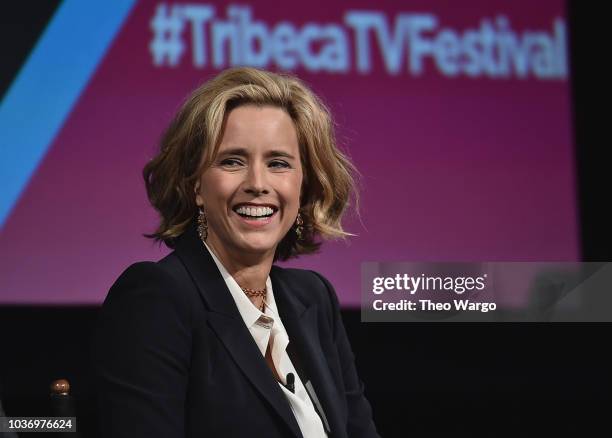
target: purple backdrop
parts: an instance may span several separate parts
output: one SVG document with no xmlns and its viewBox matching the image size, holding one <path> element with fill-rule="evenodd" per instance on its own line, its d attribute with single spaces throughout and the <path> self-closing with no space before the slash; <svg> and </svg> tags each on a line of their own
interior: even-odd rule
<svg viewBox="0 0 612 438">
<path fill-rule="evenodd" d="M 147 202 L 141 175 L 142 167 L 155 153 L 159 136 L 184 97 L 202 81 L 231 65 L 247 63 L 269 69 L 288 68 L 313 87 L 330 106 L 338 124 L 338 139 L 361 172 L 361 217 L 347 217 L 346 228 L 359 236 L 346 242 L 325 243 L 320 254 L 295 260 L 291 265 L 318 270 L 332 281 L 344 305 L 357 305 L 360 298 L 360 264 L 364 261 L 577 261 L 579 250 L 569 93 L 565 12 L 562 0 L 530 2 L 481 1 L 449 2 L 440 0 L 402 2 L 305 2 L 291 5 L 265 1 L 231 9 L 225 4 L 140 2 L 132 11 L 4 225 L 0 237 L 0 303 L 100 303 L 114 280 L 132 261 L 160 259 L 166 252 L 141 235 L 154 229 L 157 217 Z M 168 32 L 155 36 L 155 29 L 170 22 L 177 27 L 176 39 Z"/>
</svg>

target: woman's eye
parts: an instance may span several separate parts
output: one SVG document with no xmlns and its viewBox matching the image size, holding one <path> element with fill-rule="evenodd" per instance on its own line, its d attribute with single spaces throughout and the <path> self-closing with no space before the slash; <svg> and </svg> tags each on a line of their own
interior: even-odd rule
<svg viewBox="0 0 612 438">
<path fill-rule="evenodd" d="M 219 163 L 223 166 L 232 167 L 234 167 L 242 165 L 242 163 L 239 159 L 231 158 L 227 158 L 229 159 L 225 159 Z"/>
<path fill-rule="evenodd" d="M 271 162 L 270 162 L 269 166 L 273 168 L 289 168 L 290 166 L 287 162 L 280 160 L 275 160 Z"/>
</svg>

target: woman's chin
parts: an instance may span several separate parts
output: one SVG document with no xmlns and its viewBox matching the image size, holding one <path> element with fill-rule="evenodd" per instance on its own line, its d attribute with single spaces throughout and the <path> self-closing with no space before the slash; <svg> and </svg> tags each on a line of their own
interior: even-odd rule
<svg viewBox="0 0 612 438">
<path fill-rule="evenodd" d="M 248 236 L 247 238 L 243 238 L 241 244 L 238 246 L 248 253 L 259 253 L 263 255 L 270 253 L 275 251 L 278 244 L 277 240 L 271 237 L 267 236 Z"/>
</svg>

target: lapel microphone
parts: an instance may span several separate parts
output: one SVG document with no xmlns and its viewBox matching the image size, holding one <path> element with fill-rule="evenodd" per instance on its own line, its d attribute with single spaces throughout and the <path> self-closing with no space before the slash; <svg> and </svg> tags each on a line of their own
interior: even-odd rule
<svg viewBox="0 0 612 438">
<path fill-rule="evenodd" d="M 286 379 L 287 384 L 285 385 L 288 390 L 295 394 L 295 378 L 294 374 L 290 372 L 290 373 L 287 374 Z"/>
</svg>

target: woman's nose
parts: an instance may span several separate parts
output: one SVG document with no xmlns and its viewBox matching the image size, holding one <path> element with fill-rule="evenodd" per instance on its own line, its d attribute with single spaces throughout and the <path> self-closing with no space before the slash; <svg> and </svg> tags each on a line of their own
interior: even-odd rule
<svg viewBox="0 0 612 438">
<path fill-rule="evenodd" d="M 267 186 L 265 166 L 258 164 L 249 167 L 245 183 L 245 192 L 247 193 L 256 195 L 261 194 L 265 194 L 269 193 L 269 189 Z"/>
</svg>

